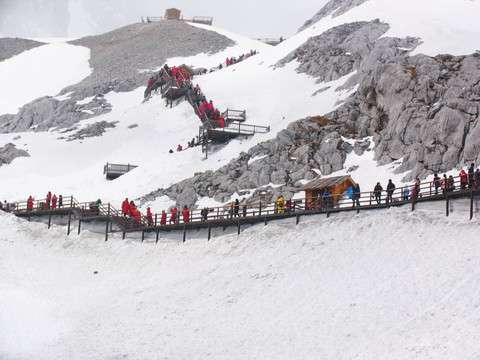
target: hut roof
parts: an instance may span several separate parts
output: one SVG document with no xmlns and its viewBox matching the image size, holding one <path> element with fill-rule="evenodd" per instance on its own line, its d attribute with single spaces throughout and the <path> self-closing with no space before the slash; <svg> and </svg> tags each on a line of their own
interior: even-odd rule
<svg viewBox="0 0 480 360">
<path fill-rule="evenodd" d="M 324 178 L 316 179 L 309 182 L 300 188 L 300 191 L 311 190 L 318 190 L 334 186 L 336 186 L 346 181 L 350 181 L 353 185 L 357 185 L 356 184 L 353 180 L 350 175 L 346 175 L 344 176 L 328 177 Z"/>
</svg>

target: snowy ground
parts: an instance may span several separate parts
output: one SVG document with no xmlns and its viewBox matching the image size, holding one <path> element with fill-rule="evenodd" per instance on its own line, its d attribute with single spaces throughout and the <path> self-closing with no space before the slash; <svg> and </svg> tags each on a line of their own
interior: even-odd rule
<svg viewBox="0 0 480 360">
<path fill-rule="evenodd" d="M 0 359 L 206 359 L 476 359 L 480 354 L 480 245 L 477 239 L 479 217 L 469 222 L 465 204 L 449 217 L 445 217 L 443 203 L 433 207 L 413 212 L 406 208 L 337 215 L 327 218 L 320 216 L 303 217 L 297 227 L 293 219 L 245 228 L 241 235 L 218 230 L 208 243 L 204 232 L 193 233 L 182 243 L 180 234 L 172 234 L 155 244 L 154 237 L 141 244 L 138 238 L 111 237 L 106 244 L 101 235 L 87 232 L 67 237 L 65 226 L 54 226 L 49 230 L 41 223 L 30 223 L 0 213 L 0 270 L 2 274 L 0 285 L 0 321 Z"/>
</svg>

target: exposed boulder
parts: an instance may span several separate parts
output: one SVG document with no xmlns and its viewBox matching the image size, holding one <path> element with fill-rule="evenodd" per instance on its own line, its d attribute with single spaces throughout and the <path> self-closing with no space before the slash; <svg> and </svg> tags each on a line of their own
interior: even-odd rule
<svg viewBox="0 0 480 360">
<path fill-rule="evenodd" d="M 45 43 L 26 39 L 16 38 L 0 38 L 0 62 L 22 53 L 23 52 L 39 46 L 45 45 Z"/>
<path fill-rule="evenodd" d="M 4 146 L 0 148 L 0 166 L 1 166 L 5 164 L 10 164 L 15 158 L 20 157 L 30 157 L 30 156 L 27 151 L 19 149 L 17 149 L 15 145 L 11 143 L 9 143 Z"/>
</svg>

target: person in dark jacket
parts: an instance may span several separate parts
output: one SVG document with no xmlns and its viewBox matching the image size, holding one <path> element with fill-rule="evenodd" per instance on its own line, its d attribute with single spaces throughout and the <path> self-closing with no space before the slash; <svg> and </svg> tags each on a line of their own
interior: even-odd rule
<svg viewBox="0 0 480 360">
<path fill-rule="evenodd" d="M 380 204 L 381 202 L 381 192 L 383 191 L 383 187 L 381 186 L 379 182 L 377 182 L 376 186 L 374 188 L 374 194 L 377 204 Z"/>
<path fill-rule="evenodd" d="M 235 217 L 239 217 L 240 216 L 239 214 L 240 204 L 238 199 L 236 199 L 234 205 L 234 215 Z"/>
<path fill-rule="evenodd" d="M 390 178 L 387 185 L 387 196 L 386 200 L 387 204 L 392 202 L 392 198 L 395 187 L 395 185 Z"/>
<path fill-rule="evenodd" d="M 360 202 L 359 200 L 361 196 L 361 192 L 359 184 L 357 183 L 353 190 L 354 190 L 354 203 L 356 203 L 356 206 L 359 207 L 360 207 Z"/>
<path fill-rule="evenodd" d="M 474 172 L 475 173 L 474 165 L 472 162 L 471 165 L 468 170 L 468 188 L 474 188 L 475 180 Z"/>
<path fill-rule="evenodd" d="M 435 189 L 435 195 L 438 195 L 438 190 L 440 187 L 440 180 L 441 180 L 437 173 L 435 173 L 434 176 L 433 180 Z"/>
</svg>

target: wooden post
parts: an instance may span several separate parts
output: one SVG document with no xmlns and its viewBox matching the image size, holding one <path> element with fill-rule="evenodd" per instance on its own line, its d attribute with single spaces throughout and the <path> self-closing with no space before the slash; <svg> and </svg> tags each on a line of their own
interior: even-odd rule
<svg viewBox="0 0 480 360">
<path fill-rule="evenodd" d="M 156 231 L 156 242 L 154 243 L 158 243 L 159 237 L 159 230 L 157 226 Z"/>
<path fill-rule="evenodd" d="M 411 210 L 414 211 L 415 209 L 415 196 L 413 196 L 411 200 Z"/>
<path fill-rule="evenodd" d="M 141 242 L 143 243 L 145 236 L 145 231 L 143 228 L 142 233 L 142 237 Z"/>
<path fill-rule="evenodd" d="M 67 229 L 67 237 L 70 233 L 71 221 L 71 210 L 69 210 L 68 226 Z"/>
<path fill-rule="evenodd" d="M 470 220 L 472 220 L 473 216 L 473 189 L 471 189 L 470 196 Z"/>
<path fill-rule="evenodd" d="M 124 241 L 125 237 L 126 233 L 127 232 L 123 231 L 122 238 Z"/>
<path fill-rule="evenodd" d="M 238 219 L 237 222 L 238 222 L 237 226 L 238 226 L 237 236 L 241 235 L 240 234 L 241 227 L 240 224 L 240 219 Z"/>
<path fill-rule="evenodd" d="M 108 241 L 108 231 L 109 221 L 109 217 L 107 217 L 106 225 L 105 240 L 106 241 Z"/>
<path fill-rule="evenodd" d="M 261 216 L 262 209 L 262 205 L 260 201 L 259 206 L 259 216 Z"/>
<path fill-rule="evenodd" d="M 448 218 L 449 214 L 449 197 L 447 192 L 446 194 L 446 215 Z"/>
<path fill-rule="evenodd" d="M 50 229 L 51 223 L 51 210 L 49 210 L 49 216 L 48 225 L 48 229 Z"/>
<path fill-rule="evenodd" d="M 267 223 L 267 218 L 265 215 L 264 220 L 264 225 L 267 225 L 268 221 Z"/>
<path fill-rule="evenodd" d="M 208 226 L 208 237 L 207 241 L 209 241 L 211 237 L 211 224 L 209 221 Z"/>
<path fill-rule="evenodd" d="M 78 233 L 76 234 L 80 234 L 81 228 L 81 220 L 79 217 L 78 224 Z"/>
<path fill-rule="evenodd" d="M 330 215 L 330 213 L 327 208 L 327 212 L 326 215 L 328 219 Z"/>
<path fill-rule="evenodd" d="M 186 228 L 184 224 L 183 231 L 183 242 L 187 241 L 186 240 Z"/>
<path fill-rule="evenodd" d="M 296 225 L 298 225 L 299 221 L 299 215 L 298 214 L 294 217 L 296 217 Z"/>
<path fill-rule="evenodd" d="M 157 227 L 157 214 L 155 214 L 155 221 L 154 226 Z"/>
</svg>

